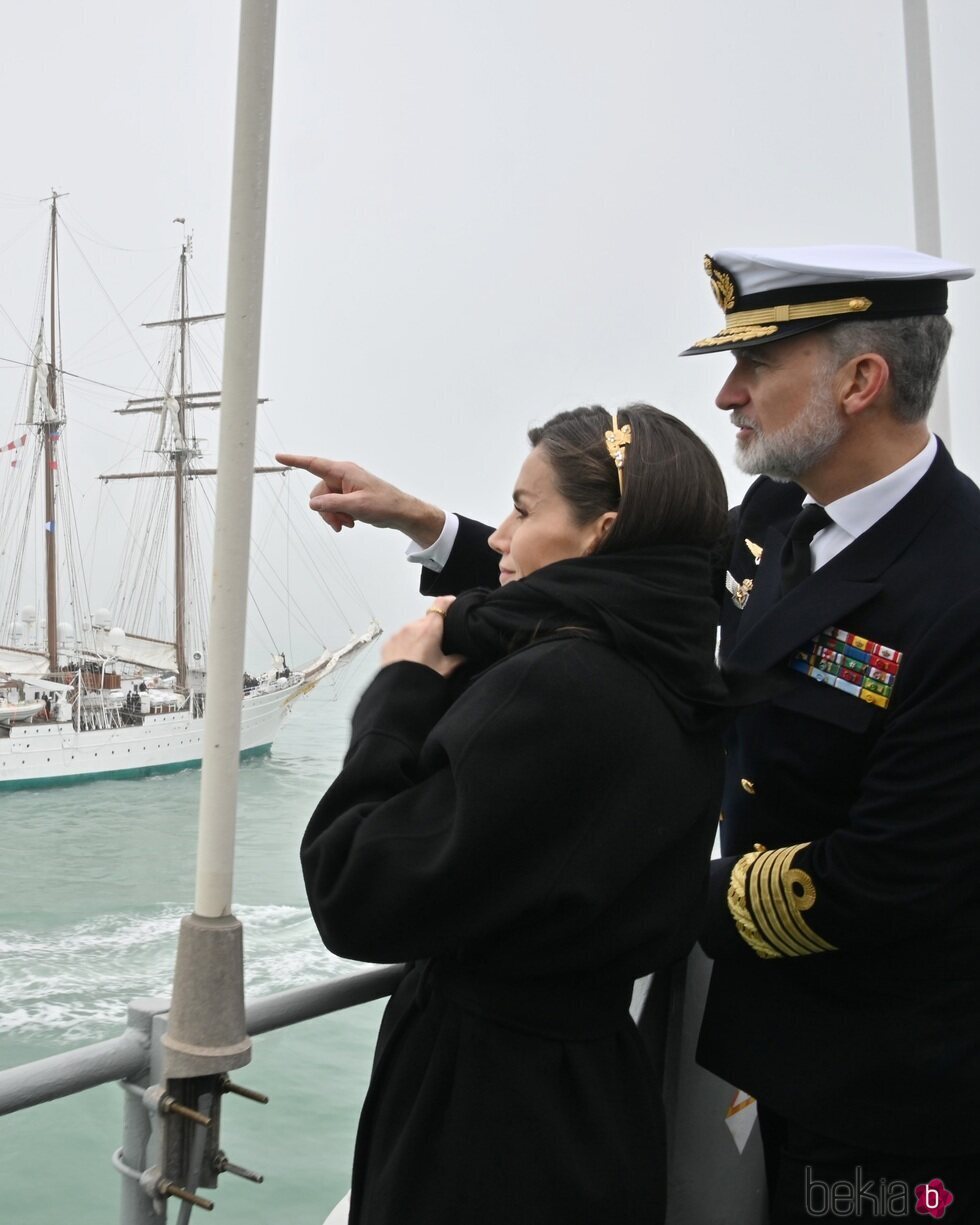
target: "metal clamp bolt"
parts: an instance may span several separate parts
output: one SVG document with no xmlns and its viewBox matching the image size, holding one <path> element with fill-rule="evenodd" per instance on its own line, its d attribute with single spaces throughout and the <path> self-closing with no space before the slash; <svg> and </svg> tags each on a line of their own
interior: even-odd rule
<svg viewBox="0 0 980 1225">
<path fill-rule="evenodd" d="M 268 1096 L 259 1092 L 244 1087 L 233 1083 L 226 1074 L 222 1074 L 219 1080 L 219 1085 L 221 1093 L 232 1093 L 246 1098 L 261 1104 L 268 1104 L 269 1100 Z"/>
<path fill-rule="evenodd" d="M 211 1117 L 184 1105 L 179 1102 L 160 1085 L 154 1085 L 146 1089 L 142 1096 L 147 1109 L 155 1111 L 160 1114 L 172 1113 L 204 1127 L 210 1127 L 212 1122 Z"/>
<path fill-rule="evenodd" d="M 230 1173 L 252 1182 L 260 1184 L 264 1182 L 264 1176 L 230 1162 L 224 1152 L 219 1150 L 215 1158 L 214 1167 L 217 1173 Z"/>
<path fill-rule="evenodd" d="M 161 1179 L 158 1183 L 156 1188 L 157 1194 L 166 1197 L 174 1197 L 208 1211 L 214 1210 L 214 1202 L 191 1192 L 170 1180 Z"/>
<path fill-rule="evenodd" d="M 162 1197 L 174 1197 L 209 1211 L 213 1210 L 214 1202 L 196 1195 L 173 1181 L 164 1177 L 158 1166 L 152 1166 L 143 1171 L 138 1177 L 140 1185 L 147 1195 L 153 1198 L 156 1203 Z"/>
</svg>

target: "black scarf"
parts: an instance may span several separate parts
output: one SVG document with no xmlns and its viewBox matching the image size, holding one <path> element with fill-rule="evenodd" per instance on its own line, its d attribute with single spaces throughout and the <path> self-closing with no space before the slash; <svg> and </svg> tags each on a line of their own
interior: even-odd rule
<svg viewBox="0 0 980 1225">
<path fill-rule="evenodd" d="M 682 726 L 693 730 L 714 722 L 731 701 L 715 662 L 718 605 L 712 593 L 712 570 L 709 551 L 683 546 L 652 546 L 559 561 L 541 568 L 525 578 L 493 590 L 476 589 L 461 594 L 448 610 L 443 639 L 444 652 L 464 654 L 469 664 L 480 670 L 515 650 L 554 634 L 577 633 L 602 641 L 645 674 Z"/>
</svg>

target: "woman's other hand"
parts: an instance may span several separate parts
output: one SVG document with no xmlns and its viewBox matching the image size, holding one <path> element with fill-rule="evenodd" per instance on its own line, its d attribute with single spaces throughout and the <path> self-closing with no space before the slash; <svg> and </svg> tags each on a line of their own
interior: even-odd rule
<svg viewBox="0 0 980 1225">
<path fill-rule="evenodd" d="M 383 646 L 381 656 L 382 666 L 403 661 L 420 663 L 432 669 L 442 676 L 447 677 L 465 660 L 462 655 L 445 655 L 442 650 L 442 642 L 445 614 L 455 598 L 454 596 L 437 597 L 424 616 L 409 623 L 391 637 Z"/>
</svg>

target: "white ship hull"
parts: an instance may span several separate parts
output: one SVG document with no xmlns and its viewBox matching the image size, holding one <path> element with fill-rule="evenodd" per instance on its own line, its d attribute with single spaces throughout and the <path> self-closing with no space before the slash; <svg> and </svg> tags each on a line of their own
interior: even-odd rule
<svg viewBox="0 0 980 1225">
<path fill-rule="evenodd" d="M 34 722 L 14 724 L 0 740 L 0 790 L 73 784 L 79 782 L 171 771 L 201 765 L 205 718 L 185 709 L 144 716 L 141 722 L 122 726 L 78 731 L 71 722 Z M 381 632 L 375 624 L 369 630 L 339 651 L 322 655 L 316 662 L 285 677 L 265 683 L 245 694 L 242 699 L 241 756 L 268 752 L 292 702 L 311 689 Z"/>
</svg>

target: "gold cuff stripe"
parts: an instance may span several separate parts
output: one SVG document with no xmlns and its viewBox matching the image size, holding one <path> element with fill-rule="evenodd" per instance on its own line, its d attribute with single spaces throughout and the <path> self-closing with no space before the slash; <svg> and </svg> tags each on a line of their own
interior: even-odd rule
<svg viewBox="0 0 980 1225">
<path fill-rule="evenodd" d="M 801 911 L 809 909 L 816 901 L 816 891 L 810 875 L 801 869 L 791 867 L 792 860 L 798 852 L 810 844 L 808 842 L 769 853 L 773 858 L 770 875 L 770 888 L 768 894 L 760 894 L 757 904 L 768 912 L 774 908 L 780 916 L 784 924 L 793 927 L 797 943 L 802 945 L 803 954 L 824 951 L 833 951 L 834 946 L 815 933 L 802 917 Z M 794 886 L 800 886 L 802 894 L 798 895 Z"/>
<path fill-rule="evenodd" d="M 811 908 L 816 900 L 816 890 L 810 875 L 802 869 L 790 867 L 790 862 L 796 851 L 810 844 L 804 843 L 791 850 L 784 868 L 781 870 L 779 882 L 781 894 L 775 896 L 776 905 L 784 909 L 784 914 L 795 926 L 799 937 L 809 945 L 807 952 L 834 951 L 835 947 L 811 929 L 802 916 L 802 912 Z"/>
<path fill-rule="evenodd" d="M 783 878 L 783 891 L 789 913 L 794 919 L 797 929 L 811 944 L 810 953 L 833 953 L 837 947 L 811 928 L 799 911 L 810 909 L 817 899 L 817 892 L 810 875 L 799 867 L 788 867 Z M 800 886 L 800 893 L 796 892 L 795 886 Z"/>
<path fill-rule="evenodd" d="M 756 851 L 741 857 L 734 866 L 727 895 L 728 906 L 739 934 L 761 958 L 800 956 L 822 951 L 833 951 L 835 947 L 813 931 L 800 913 L 810 909 L 816 901 L 816 891 L 809 873 L 791 866 L 794 856 L 810 843 L 802 843 L 771 851 Z"/>
<path fill-rule="evenodd" d="M 788 305 L 779 305 L 772 307 L 733 312 L 726 315 L 726 331 L 737 328 L 823 317 L 834 315 L 863 312 L 871 307 L 872 301 L 865 297 L 852 297 Z"/>
<path fill-rule="evenodd" d="M 786 914 L 795 925 L 799 936 L 810 945 L 808 952 L 835 951 L 835 946 L 828 942 L 811 928 L 804 919 L 801 912 L 808 910 L 813 906 L 816 900 L 816 890 L 810 875 L 802 869 L 790 867 L 790 861 L 797 852 L 810 844 L 805 842 L 791 849 L 784 870 L 780 872 L 781 900 L 777 897 L 777 905 L 784 905 Z"/>
<path fill-rule="evenodd" d="M 802 945 L 803 954 L 824 951 L 832 951 L 834 947 L 812 930 L 803 918 L 801 912 L 810 909 L 816 900 L 816 891 L 810 875 L 801 869 L 790 867 L 794 856 L 810 843 L 804 843 L 775 852 L 771 872 L 771 883 L 770 904 L 774 906 L 785 928 L 791 928 L 797 943 Z M 765 898 L 760 902 L 765 906 Z"/>
<path fill-rule="evenodd" d="M 784 956 L 800 956 L 812 951 L 795 933 L 793 924 L 780 904 L 780 876 L 798 847 L 789 847 L 765 853 L 760 862 L 756 864 L 750 879 L 748 899 L 755 919 L 774 947 Z"/>
</svg>

